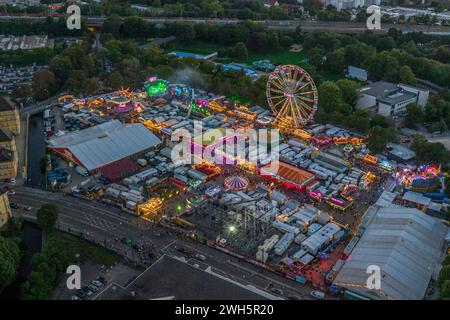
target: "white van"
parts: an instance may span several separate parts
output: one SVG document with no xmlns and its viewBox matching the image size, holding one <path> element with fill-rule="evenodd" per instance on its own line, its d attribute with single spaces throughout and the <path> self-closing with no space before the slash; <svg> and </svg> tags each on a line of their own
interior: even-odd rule
<svg viewBox="0 0 450 320">
<path fill-rule="evenodd" d="M 310 295 L 315 298 L 318 299 L 323 300 L 325 297 L 325 293 L 321 291 L 315 290 L 316 291 L 311 291 Z"/>
</svg>

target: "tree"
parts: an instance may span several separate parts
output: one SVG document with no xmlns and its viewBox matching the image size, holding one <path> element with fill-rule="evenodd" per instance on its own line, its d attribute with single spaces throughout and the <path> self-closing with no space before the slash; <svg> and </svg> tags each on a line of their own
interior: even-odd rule
<svg viewBox="0 0 450 320">
<path fill-rule="evenodd" d="M 34 94 L 30 85 L 24 84 L 25 85 L 21 85 L 15 86 L 11 94 L 14 99 L 19 100 L 26 100 L 32 96 Z"/>
<path fill-rule="evenodd" d="M 342 73 L 344 67 L 345 59 L 345 55 L 343 50 L 339 49 L 327 54 L 323 67 L 327 71 L 334 74 L 338 74 Z"/>
<path fill-rule="evenodd" d="M 407 112 L 407 121 L 408 125 L 413 126 L 424 121 L 425 115 L 421 107 L 416 103 L 411 103 L 406 106 Z"/>
<path fill-rule="evenodd" d="M 446 165 L 449 161 L 450 157 L 450 152 L 446 150 L 445 146 L 441 143 L 431 143 L 426 140 L 426 138 L 421 135 L 416 135 L 413 140 L 413 142 L 411 145 L 411 150 L 415 151 L 417 160 L 424 162 L 430 162 L 438 164 Z"/>
<path fill-rule="evenodd" d="M 268 45 L 271 47 L 269 47 L 272 52 L 277 52 L 281 50 L 281 46 L 279 41 L 278 34 L 274 32 L 268 36 Z"/>
<path fill-rule="evenodd" d="M 55 75 L 58 80 L 62 83 L 66 80 L 69 74 L 69 73 L 72 69 L 72 64 L 69 58 L 70 57 L 60 56 L 56 56 L 51 62 L 49 66 L 49 68 Z"/>
<path fill-rule="evenodd" d="M 388 128 L 389 126 L 389 124 L 386 118 L 382 115 L 377 114 L 371 119 L 370 124 L 371 127 L 378 126 L 385 128 Z"/>
<path fill-rule="evenodd" d="M 342 97 L 343 101 L 353 107 L 357 105 L 356 104 L 360 94 L 359 90 L 360 86 L 358 83 L 352 80 L 346 79 L 342 79 L 338 81 L 337 80 L 336 84 L 340 89 L 342 93 Z"/>
<path fill-rule="evenodd" d="M 444 282 L 441 286 L 440 291 L 439 289 L 440 294 L 440 298 L 443 299 L 450 299 L 450 279 L 448 279 L 444 281 Z"/>
<path fill-rule="evenodd" d="M 401 66 L 399 73 L 400 81 L 405 84 L 412 85 L 416 85 L 417 82 L 414 74 L 412 70 L 409 66 L 403 66 L 402 68 Z"/>
<path fill-rule="evenodd" d="M 20 260 L 20 250 L 17 241 L 11 239 L 7 239 L 0 235 L 0 292 L 6 287 L 10 285 L 15 279 Z"/>
<path fill-rule="evenodd" d="M 181 41 L 188 42 L 194 41 L 196 39 L 196 35 L 194 27 L 191 25 L 185 24 L 181 24 L 183 25 L 178 25 L 176 32 L 176 35 Z"/>
<path fill-rule="evenodd" d="M 86 91 L 84 89 L 85 85 L 87 76 L 85 72 L 82 70 L 71 70 L 68 78 L 65 84 L 67 89 L 69 93 L 77 95 Z"/>
<path fill-rule="evenodd" d="M 325 53 L 323 49 L 319 48 L 313 48 L 308 51 L 309 61 L 309 63 L 318 69 L 321 68 L 324 58 Z"/>
<path fill-rule="evenodd" d="M 57 206 L 53 204 L 43 204 L 37 213 L 37 224 L 42 228 L 45 230 L 48 229 L 52 229 L 55 225 L 58 219 L 59 210 Z"/>
<path fill-rule="evenodd" d="M 388 52 L 381 52 L 370 58 L 365 63 L 367 67 L 369 75 L 375 80 L 380 80 L 386 77 L 389 73 L 395 72 L 393 71 L 398 70 L 399 64 L 398 60 Z"/>
<path fill-rule="evenodd" d="M 248 56 L 248 53 L 246 45 L 242 42 L 238 42 L 234 48 L 233 49 L 233 56 L 237 59 L 244 61 L 247 60 Z"/>
<path fill-rule="evenodd" d="M 57 86 L 56 80 L 54 75 L 50 70 L 44 69 L 34 75 L 32 84 L 34 95 L 37 100 L 43 100 L 50 97 L 51 95 L 55 93 Z"/>
<path fill-rule="evenodd" d="M 121 19 L 118 15 L 112 15 L 107 17 L 103 24 L 102 30 L 103 28 L 103 33 L 107 33 L 112 34 L 115 38 L 119 38 L 120 36 L 120 30 L 123 23 Z"/>
<path fill-rule="evenodd" d="M 375 126 L 369 130 L 368 139 L 368 147 L 372 153 L 379 153 L 383 152 L 386 147 L 388 142 L 395 141 L 397 137 L 397 134 L 395 130 L 391 128 L 384 128 L 379 126 Z"/>
<path fill-rule="evenodd" d="M 411 148 L 416 152 L 416 156 L 418 160 L 423 161 L 431 161 L 437 163 L 443 163 L 448 162 L 448 151 L 446 151 L 445 146 L 441 143 L 430 143 L 422 136 L 418 135 L 414 138 Z"/>
<path fill-rule="evenodd" d="M 21 289 L 22 293 L 21 298 L 25 300 L 43 300 L 48 299 L 52 291 L 52 286 L 46 281 L 43 273 L 36 271 L 32 271 L 29 275 L 27 280 L 22 284 Z"/>
<path fill-rule="evenodd" d="M 161 7 L 161 1 L 159 0 L 153 0 L 152 5 L 152 7 L 156 7 L 157 8 Z"/>
<path fill-rule="evenodd" d="M 324 109 L 328 113 L 329 113 L 336 109 L 338 104 L 342 101 L 342 93 L 340 88 L 333 82 L 328 81 L 320 85 L 318 90 L 319 100 L 319 106 Z"/>
</svg>

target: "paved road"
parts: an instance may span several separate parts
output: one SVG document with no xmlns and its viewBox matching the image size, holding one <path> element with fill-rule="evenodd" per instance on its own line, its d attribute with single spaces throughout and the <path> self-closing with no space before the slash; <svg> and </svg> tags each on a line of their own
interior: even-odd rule
<svg viewBox="0 0 450 320">
<path fill-rule="evenodd" d="M 15 195 L 11 196 L 10 201 L 33 207 L 31 211 L 25 211 L 21 209 L 14 210 L 14 214 L 30 220 L 34 220 L 37 208 L 46 203 L 54 203 L 60 208 L 59 221 L 59 228 L 63 230 L 78 234 L 82 233 L 84 238 L 115 251 L 124 257 L 142 266 L 148 265 L 150 261 L 147 253 L 151 252 L 159 256 L 163 254 L 174 256 L 183 256 L 175 247 L 183 247 L 202 254 L 207 258 L 204 262 L 196 261 L 196 263 L 205 263 L 213 267 L 215 271 L 244 284 L 250 284 L 261 289 L 269 290 L 273 287 L 282 289 L 285 297 L 290 294 L 305 299 L 309 299 L 309 293 L 313 288 L 292 281 L 281 276 L 268 271 L 264 271 L 254 265 L 241 261 L 215 249 L 199 244 L 177 236 L 169 232 L 165 229 L 124 213 L 120 213 L 119 209 L 105 206 L 99 203 L 87 201 L 58 193 L 51 193 L 41 190 L 23 187 L 17 187 Z M 140 253 L 116 240 L 125 237 L 130 238 L 135 244 L 143 244 L 146 252 Z"/>
<path fill-rule="evenodd" d="M 367 29 L 365 23 L 353 22 L 335 22 L 313 21 L 283 20 L 255 20 L 254 23 L 265 25 L 270 28 L 289 29 L 293 29 L 300 26 L 304 32 L 310 32 L 317 29 L 327 29 L 339 33 L 352 34 L 365 32 Z M 242 21 L 238 19 L 216 19 L 194 18 L 160 17 L 145 17 L 144 20 L 156 23 L 173 23 L 200 24 L 204 23 L 221 25 L 228 24 L 236 24 Z M 385 33 L 391 28 L 396 28 L 405 32 L 421 32 L 433 34 L 443 34 L 450 35 L 450 28 L 445 26 L 412 25 L 394 24 L 382 24 L 382 30 L 376 30 L 377 33 Z M 23 15 L 19 16 L 2 14 L 0 20 L 24 19 L 35 20 L 45 20 L 48 16 L 29 16 Z M 107 17 L 85 17 L 86 26 L 101 26 Z"/>
</svg>

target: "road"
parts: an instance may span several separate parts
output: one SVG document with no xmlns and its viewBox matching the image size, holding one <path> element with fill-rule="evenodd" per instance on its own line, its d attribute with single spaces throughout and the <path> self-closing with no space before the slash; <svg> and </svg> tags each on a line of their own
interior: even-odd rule
<svg viewBox="0 0 450 320">
<path fill-rule="evenodd" d="M 357 22 L 336 22 L 314 21 L 284 20 L 253 20 L 254 23 L 263 25 L 270 28 L 287 29 L 294 29 L 300 26 L 304 32 L 310 32 L 319 29 L 327 29 L 338 33 L 351 34 L 361 33 L 367 31 L 366 24 Z M 217 19 L 195 18 L 161 17 L 144 17 L 143 19 L 149 22 L 158 23 L 174 23 L 197 24 L 203 24 L 203 23 L 220 25 L 240 23 L 243 20 L 235 19 Z M 422 32 L 430 34 L 441 34 L 450 35 L 450 28 L 443 26 L 414 25 L 392 24 L 382 24 L 381 29 L 374 32 L 385 34 L 391 28 L 396 28 L 405 32 Z M 25 19 L 38 21 L 45 20 L 48 16 L 24 15 L 17 16 L 8 14 L 4 14 L 0 16 L 0 20 Z M 85 17 L 86 26 L 101 27 L 107 17 Z M 55 19 L 60 16 L 54 16 Z"/>
<path fill-rule="evenodd" d="M 313 288 L 292 281 L 272 272 L 263 270 L 249 263 L 233 258 L 222 252 L 204 245 L 196 243 L 168 232 L 166 229 L 121 212 L 118 208 L 108 207 L 99 203 L 87 201 L 58 193 L 51 193 L 41 190 L 23 187 L 17 187 L 15 195 L 10 196 L 10 201 L 23 205 L 32 207 L 32 211 L 26 211 L 22 209 L 13 209 L 14 214 L 28 220 L 35 220 L 36 210 L 45 203 L 53 203 L 57 205 L 60 211 L 58 225 L 61 230 L 68 231 L 82 236 L 88 240 L 115 251 L 127 259 L 142 266 L 146 266 L 150 264 L 148 256 L 150 252 L 158 256 L 165 254 L 172 256 L 183 256 L 176 247 L 183 247 L 194 252 L 203 254 L 206 258 L 204 262 L 199 261 L 195 263 L 211 265 L 214 271 L 239 282 L 252 285 L 263 290 L 270 291 L 273 287 L 282 289 L 284 299 L 289 295 L 294 295 L 302 299 L 309 299 L 309 293 Z M 139 253 L 117 240 L 124 237 L 129 238 L 134 243 L 145 246 L 145 252 Z"/>
</svg>

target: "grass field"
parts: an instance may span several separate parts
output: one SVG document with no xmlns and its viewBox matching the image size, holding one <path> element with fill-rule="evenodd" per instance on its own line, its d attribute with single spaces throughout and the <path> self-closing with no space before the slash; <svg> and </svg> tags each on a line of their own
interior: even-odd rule
<svg viewBox="0 0 450 320">
<path fill-rule="evenodd" d="M 306 63 L 307 59 L 306 55 L 302 52 L 299 53 L 291 52 L 286 49 L 278 52 L 272 53 L 249 53 L 249 58 L 244 62 L 250 65 L 255 61 L 269 59 L 272 63 L 276 65 L 285 64 L 293 64 L 302 65 Z M 166 49 L 167 52 L 176 51 L 185 51 L 200 54 L 209 54 L 218 51 L 222 49 L 229 48 L 226 46 L 199 41 L 195 41 L 190 43 L 178 42 L 173 42 L 168 45 Z M 225 60 L 229 60 L 231 61 L 223 61 L 226 62 L 232 62 L 230 59 L 222 59 Z M 233 62 L 239 62 L 238 60 Z"/>
<path fill-rule="evenodd" d="M 248 65 L 255 61 L 268 59 L 271 63 L 276 65 L 291 64 L 301 65 L 307 63 L 307 59 L 306 55 L 302 52 L 297 53 L 282 49 L 281 51 L 273 53 L 262 53 L 264 54 L 258 53 L 259 54 L 253 53 L 249 53 L 249 56 L 246 62 Z"/>
<path fill-rule="evenodd" d="M 43 252 L 58 252 L 63 255 L 66 261 L 75 261 L 75 254 L 80 254 L 80 261 L 89 260 L 106 266 L 110 266 L 121 259 L 121 257 L 115 253 L 100 246 L 91 243 L 73 235 L 61 231 L 53 230 L 54 231 L 44 233 L 44 241 Z"/>
<path fill-rule="evenodd" d="M 167 46 L 165 50 L 166 52 L 177 51 L 185 51 L 200 54 L 209 54 L 215 52 L 216 52 L 222 49 L 227 48 L 227 46 L 224 46 L 216 44 L 205 42 L 198 41 L 194 41 L 189 43 L 181 42 L 172 42 Z"/>
</svg>

